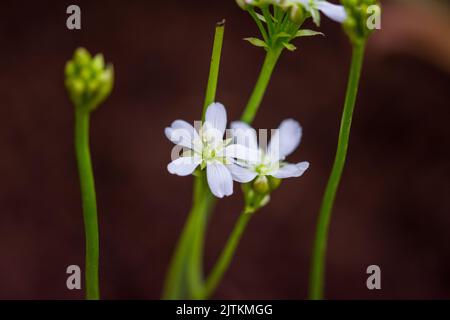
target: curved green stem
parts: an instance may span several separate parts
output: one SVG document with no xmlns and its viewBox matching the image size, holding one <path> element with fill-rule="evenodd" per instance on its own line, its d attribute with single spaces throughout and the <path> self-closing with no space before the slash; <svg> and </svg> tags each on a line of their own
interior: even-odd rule
<svg viewBox="0 0 450 320">
<path fill-rule="evenodd" d="M 243 233 L 249 221 L 253 214 L 253 211 L 244 210 L 241 214 L 221 254 L 207 279 L 202 299 L 206 299 L 210 297 L 216 289 L 223 277 L 231 262 Z"/>
<path fill-rule="evenodd" d="M 247 123 L 251 123 L 254 119 L 263 99 L 265 93 L 271 78 L 274 69 L 282 52 L 282 48 L 275 49 L 270 49 L 267 51 L 265 59 L 258 79 L 251 96 L 244 111 L 242 115 L 241 120 Z"/>
<path fill-rule="evenodd" d="M 333 206 L 345 164 L 349 141 L 352 120 L 358 89 L 364 54 L 365 44 L 353 45 L 352 60 L 345 102 L 341 124 L 339 138 L 335 160 L 328 182 L 323 199 L 319 215 L 314 245 L 310 277 L 309 292 L 309 298 L 316 300 L 323 299 L 326 250 L 328 237 L 328 232 Z"/>
<path fill-rule="evenodd" d="M 83 108 L 77 107 L 75 113 L 75 146 L 80 180 L 83 210 L 86 244 L 85 270 L 86 292 L 86 299 L 93 300 L 100 299 L 98 274 L 99 258 L 99 241 L 96 198 L 95 187 L 89 145 L 89 124 L 90 116 L 88 111 L 83 110 Z"/>
</svg>

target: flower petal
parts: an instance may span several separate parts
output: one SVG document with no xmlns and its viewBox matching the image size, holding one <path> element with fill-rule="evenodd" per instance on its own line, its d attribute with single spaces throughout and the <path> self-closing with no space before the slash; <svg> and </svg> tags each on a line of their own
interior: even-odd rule
<svg viewBox="0 0 450 320">
<path fill-rule="evenodd" d="M 227 166 L 227 167 L 230 171 L 234 181 L 236 181 L 240 183 L 247 183 L 253 180 L 257 175 L 257 173 L 249 169 L 243 167 L 236 164 L 232 164 Z"/>
<path fill-rule="evenodd" d="M 335 21 L 340 23 L 344 22 L 347 18 L 347 14 L 343 5 L 338 5 L 325 1 L 317 1 L 317 9 L 319 10 L 325 15 L 329 18 Z"/>
<path fill-rule="evenodd" d="M 233 192 L 233 180 L 230 172 L 223 164 L 219 163 L 207 164 L 207 181 L 212 193 L 217 197 L 220 198 L 231 195 Z"/>
<path fill-rule="evenodd" d="M 197 132 L 192 125 L 187 122 L 183 120 L 175 120 L 170 127 L 165 128 L 165 134 L 168 139 L 174 143 L 178 145 L 192 149 L 193 147 L 193 141 L 198 141 L 199 137 Z"/>
<path fill-rule="evenodd" d="M 196 167 L 200 164 L 201 160 L 199 157 L 181 157 L 177 159 L 168 164 L 167 169 L 168 167 L 168 171 L 172 174 L 175 174 L 181 176 L 186 176 L 192 174 Z"/>
<path fill-rule="evenodd" d="M 252 149 L 258 149 L 258 146 L 256 130 L 251 127 L 251 126 L 244 122 L 238 121 L 234 121 L 236 122 L 232 122 L 230 126 L 232 130 L 232 135 L 235 139 L 235 143 L 246 146 Z"/>
<path fill-rule="evenodd" d="M 287 119 L 282 122 L 279 127 L 277 132 L 273 135 L 269 144 L 268 150 L 268 154 L 272 159 L 277 160 L 286 158 L 286 156 L 290 155 L 299 145 L 301 140 L 302 134 L 302 129 L 299 123 L 292 119 Z"/>
<path fill-rule="evenodd" d="M 222 156 L 228 158 L 233 158 L 247 161 L 251 163 L 255 163 L 260 157 L 260 151 L 257 149 L 251 149 L 243 145 L 235 144 L 233 144 L 226 147 L 220 151 L 220 152 L 216 155 L 220 157 Z"/>
<path fill-rule="evenodd" d="M 279 169 L 273 174 L 272 175 L 277 178 L 281 179 L 293 177 L 298 177 L 302 176 L 304 172 L 308 169 L 310 165 L 309 162 L 300 162 L 302 163 L 292 164 L 287 164 L 283 166 Z"/>
<path fill-rule="evenodd" d="M 220 132 L 222 137 L 225 132 L 227 120 L 227 116 L 225 108 L 222 104 L 218 103 L 212 103 L 207 109 L 205 117 L 205 121 L 209 123 L 212 127 Z"/>
</svg>

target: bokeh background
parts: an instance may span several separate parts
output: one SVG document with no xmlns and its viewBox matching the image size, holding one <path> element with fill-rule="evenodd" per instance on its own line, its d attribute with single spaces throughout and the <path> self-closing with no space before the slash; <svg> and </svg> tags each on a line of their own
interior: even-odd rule
<svg viewBox="0 0 450 320">
<path fill-rule="evenodd" d="M 176 119 L 197 120 L 201 111 L 208 72 L 215 23 L 225 17 L 227 24 L 217 100 L 227 105 L 230 120 L 239 117 L 254 84 L 264 55 L 262 50 L 249 45 L 241 38 L 259 35 L 253 21 L 230 0 L 202 1 L 55 1 L 32 2 L 1 1 L 0 13 L 0 299 L 83 299 L 83 292 L 66 290 L 66 266 L 73 264 L 84 265 L 84 241 L 79 187 L 73 147 L 73 108 L 68 100 L 63 83 L 63 66 L 78 46 L 84 46 L 92 52 L 102 52 L 115 66 L 117 78 L 113 96 L 93 115 L 91 135 L 92 153 L 96 179 L 101 233 L 101 292 L 105 299 L 159 299 L 167 266 L 190 206 L 192 178 L 171 176 L 166 169 L 172 145 L 164 136 L 162 129 Z M 331 223 L 327 267 L 327 299 L 450 299 L 450 125 L 450 38 L 449 1 L 385 1 L 381 30 L 371 38 L 361 82 L 347 165 Z M 289 180 L 273 195 L 271 204 L 253 218 L 243 238 L 231 267 L 214 298 L 227 299 L 306 299 L 311 249 L 319 206 L 334 156 L 350 58 L 350 47 L 339 25 L 324 18 L 321 29 L 327 36 L 301 39 L 296 52 L 283 54 L 255 123 L 258 128 L 276 128 L 283 119 L 291 117 L 303 123 L 304 135 L 301 146 L 289 160 L 308 160 L 313 165 L 302 178 Z M 240 211 L 241 197 L 237 191 L 236 196 L 220 201 L 209 228 L 206 249 L 206 269 L 210 268 L 221 249 Z M 66 7 L 74 3 L 80 5 L 82 12 L 82 31 L 66 30 Z M 369 291 L 366 287 L 366 267 L 372 264 L 380 265 L 382 272 L 382 291 Z"/>
</svg>

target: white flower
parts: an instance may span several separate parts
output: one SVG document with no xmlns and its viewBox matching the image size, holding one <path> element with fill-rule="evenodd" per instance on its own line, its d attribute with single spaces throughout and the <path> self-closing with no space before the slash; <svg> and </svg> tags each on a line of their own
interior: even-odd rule
<svg viewBox="0 0 450 320">
<path fill-rule="evenodd" d="M 282 122 L 279 128 L 273 136 L 267 148 L 259 147 L 259 155 L 256 161 L 240 162 L 229 165 L 230 170 L 234 180 L 243 183 L 249 182 L 260 176 L 271 176 L 281 179 L 293 177 L 300 177 L 309 167 L 309 162 L 302 162 L 295 164 L 284 162 L 284 159 L 296 149 L 300 143 L 302 134 L 302 130 L 298 122 L 291 119 L 289 119 Z M 256 131 L 247 124 L 242 122 L 233 122 L 231 126 L 236 143 L 244 145 L 251 149 L 258 149 L 258 145 Z"/>
<path fill-rule="evenodd" d="M 289 0 L 289 2 L 295 2 L 301 4 L 307 11 L 311 13 L 312 18 L 317 25 L 320 24 L 320 16 L 318 12 L 319 11 L 321 12 L 329 18 L 337 22 L 341 23 L 346 20 L 347 16 L 345 9 L 342 5 L 338 5 L 322 0 Z"/>
<path fill-rule="evenodd" d="M 191 125 L 185 121 L 181 120 L 174 121 L 171 126 L 165 129 L 165 133 L 168 139 L 185 150 L 182 156 L 168 164 L 168 170 L 171 174 L 175 174 L 181 176 L 186 176 L 192 174 L 199 165 L 202 169 L 206 168 L 208 185 L 215 196 L 220 198 L 233 194 L 233 180 L 230 172 L 228 166 L 234 163 L 236 159 L 247 161 L 255 159 L 257 155 L 255 151 L 250 150 L 242 145 L 232 144 L 232 139 L 224 140 L 223 137 L 225 132 L 227 121 L 227 116 L 226 111 L 223 105 L 218 103 L 213 103 L 208 107 L 205 117 L 205 121 L 198 131 Z"/>
</svg>

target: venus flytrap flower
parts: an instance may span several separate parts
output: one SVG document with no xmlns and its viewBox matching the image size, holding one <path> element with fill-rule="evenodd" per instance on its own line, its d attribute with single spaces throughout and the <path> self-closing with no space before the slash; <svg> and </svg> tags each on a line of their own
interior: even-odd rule
<svg viewBox="0 0 450 320">
<path fill-rule="evenodd" d="M 228 167 L 233 164 L 237 159 L 241 161 L 251 161 L 256 158 L 257 152 L 242 145 L 233 144 L 231 139 L 223 139 L 225 132 L 227 121 L 227 116 L 226 111 L 223 105 L 219 103 L 213 103 L 207 109 L 205 117 L 205 121 L 198 131 L 190 124 L 182 120 L 177 120 L 173 122 L 171 126 L 165 129 L 165 133 L 168 139 L 185 149 L 181 157 L 172 161 L 168 166 L 168 171 L 172 174 L 183 176 L 191 175 L 199 166 L 201 170 L 206 169 L 207 181 L 211 191 L 216 197 L 221 198 L 225 196 L 230 196 L 233 192 L 233 179 Z"/>
<path fill-rule="evenodd" d="M 244 184 L 243 189 L 247 206 L 250 210 L 255 211 L 268 203 L 270 199 L 270 193 L 279 187 L 282 179 L 302 176 L 305 171 L 309 168 L 309 162 L 301 162 L 296 164 L 292 164 L 285 161 L 286 157 L 292 153 L 299 145 L 302 137 L 302 130 L 298 122 L 291 119 L 282 122 L 279 127 L 272 136 L 271 140 L 267 147 L 262 143 L 258 146 L 256 131 L 247 124 L 239 121 L 232 123 L 233 135 L 236 143 L 244 145 L 249 148 L 254 150 L 258 150 L 258 156 L 255 161 L 238 161 L 230 165 L 228 165 L 234 180 Z"/>
<path fill-rule="evenodd" d="M 300 177 L 309 167 L 309 162 L 302 162 L 295 164 L 285 162 L 286 157 L 292 153 L 300 145 L 302 134 L 302 129 L 298 122 L 292 119 L 288 119 L 283 121 L 276 132 L 272 137 L 270 142 L 267 147 L 260 147 L 258 150 L 258 156 L 256 161 L 239 161 L 229 166 L 230 170 L 235 181 L 246 183 L 255 180 L 256 187 L 263 193 L 270 191 L 269 187 L 265 190 L 264 184 L 269 184 L 268 178 L 284 179 L 294 177 Z M 256 131 L 247 124 L 243 122 L 233 122 L 231 125 L 236 143 L 244 145 L 251 149 L 259 148 L 256 135 Z"/>
</svg>

